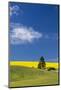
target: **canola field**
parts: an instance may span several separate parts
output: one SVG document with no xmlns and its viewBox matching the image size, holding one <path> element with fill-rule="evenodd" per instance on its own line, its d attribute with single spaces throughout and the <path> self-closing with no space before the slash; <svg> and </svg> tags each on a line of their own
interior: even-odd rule
<svg viewBox="0 0 61 90">
<path fill-rule="evenodd" d="M 10 61 L 9 64 L 10 62 L 10 66 L 19 66 L 32 67 L 37 68 L 39 62 L 33 61 Z M 46 62 L 46 67 L 48 68 L 49 67 L 53 67 L 57 69 L 58 69 L 58 63 L 56 62 Z"/>
</svg>

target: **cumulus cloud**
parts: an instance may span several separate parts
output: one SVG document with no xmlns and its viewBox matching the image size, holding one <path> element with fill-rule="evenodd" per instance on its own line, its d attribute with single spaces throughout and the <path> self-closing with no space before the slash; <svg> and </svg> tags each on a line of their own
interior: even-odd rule
<svg viewBox="0 0 61 90">
<path fill-rule="evenodd" d="M 10 6 L 9 9 L 9 13 L 11 17 L 13 14 L 15 15 L 18 15 L 18 12 L 20 8 L 18 7 L 20 6 L 15 5 L 14 6 Z"/>
<path fill-rule="evenodd" d="M 39 32 L 34 30 L 32 27 L 28 27 L 21 25 L 17 25 L 13 26 L 13 27 L 10 33 L 10 38 L 11 44 L 18 44 L 31 43 L 35 40 L 37 39 L 37 41 L 40 37 L 41 39 L 43 35 L 41 35 L 43 34 Z"/>
</svg>

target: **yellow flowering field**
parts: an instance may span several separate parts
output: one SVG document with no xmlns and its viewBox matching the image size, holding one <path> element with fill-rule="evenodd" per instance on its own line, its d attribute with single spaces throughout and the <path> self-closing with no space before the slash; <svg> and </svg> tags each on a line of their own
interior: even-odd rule
<svg viewBox="0 0 61 90">
<path fill-rule="evenodd" d="M 39 62 L 33 61 L 10 61 L 10 65 L 21 66 L 32 67 L 37 68 Z M 56 62 L 46 62 L 46 67 L 51 67 L 58 68 L 58 63 Z"/>
</svg>

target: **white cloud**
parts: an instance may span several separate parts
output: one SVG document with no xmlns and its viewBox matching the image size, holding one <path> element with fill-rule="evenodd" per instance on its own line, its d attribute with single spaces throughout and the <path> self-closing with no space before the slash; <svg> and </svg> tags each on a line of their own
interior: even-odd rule
<svg viewBox="0 0 61 90">
<path fill-rule="evenodd" d="M 18 14 L 18 10 L 21 9 L 16 5 L 12 6 L 9 7 L 9 13 L 11 17 L 13 14 L 17 15 Z"/>
<path fill-rule="evenodd" d="M 42 38 L 43 34 L 42 36 L 42 33 L 39 32 L 34 30 L 32 27 L 27 27 L 20 25 L 17 25 L 13 26 L 13 27 L 10 33 L 10 38 L 11 44 L 18 44 L 31 43 L 35 40 L 41 38 Z"/>
</svg>

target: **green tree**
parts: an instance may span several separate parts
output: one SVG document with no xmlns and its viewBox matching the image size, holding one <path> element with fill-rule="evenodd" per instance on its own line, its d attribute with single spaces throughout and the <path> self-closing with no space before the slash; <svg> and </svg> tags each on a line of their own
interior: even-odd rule
<svg viewBox="0 0 61 90">
<path fill-rule="evenodd" d="M 42 57 L 41 55 L 40 60 L 38 64 L 38 68 L 41 69 L 45 69 L 46 68 L 46 64 L 43 56 Z"/>
</svg>

